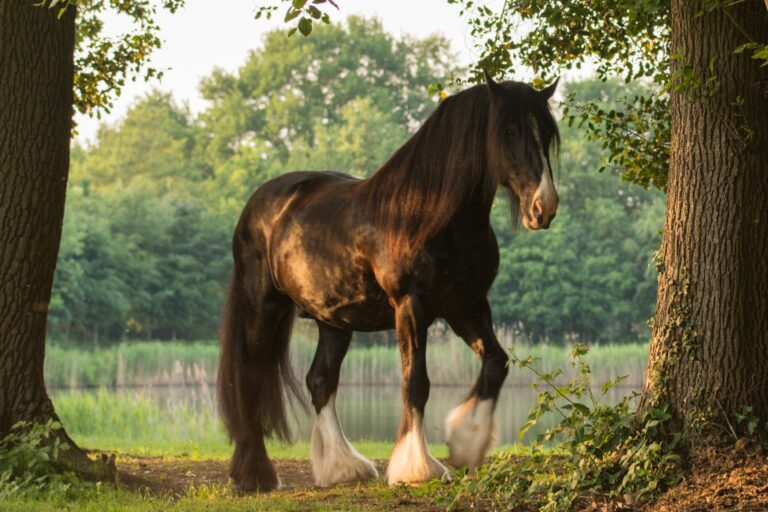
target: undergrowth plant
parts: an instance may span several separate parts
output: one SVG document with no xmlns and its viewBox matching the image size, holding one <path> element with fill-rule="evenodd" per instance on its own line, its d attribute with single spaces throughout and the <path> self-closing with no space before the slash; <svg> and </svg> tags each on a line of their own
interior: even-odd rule
<svg viewBox="0 0 768 512">
<path fill-rule="evenodd" d="M 480 508 L 496 507 L 502 509 L 531 506 L 549 512 L 568 510 L 577 497 L 602 498 L 631 504 L 650 500 L 681 479 L 680 459 L 675 450 L 681 438 L 680 434 L 669 431 L 670 414 L 666 406 L 659 405 L 640 412 L 635 410 L 636 392 L 613 404 L 605 403 L 607 392 L 624 380 L 621 376 L 593 389 L 591 367 L 583 360 L 588 350 L 584 345 L 574 345 L 570 355 L 575 377 L 563 384 L 561 370 L 544 373 L 535 368 L 536 359 L 512 356 L 511 363 L 536 374 L 536 381 L 532 386 L 538 393 L 537 401 L 520 430 L 520 436 L 547 416 L 555 415 L 558 419 L 552 427 L 544 430 L 528 448 L 526 454 L 507 452 L 498 455 L 473 478 L 458 479 L 437 499 L 450 508 L 476 505 Z"/>
<path fill-rule="evenodd" d="M 8 435 L 0 439 L 0 499 L 21 495 L 31 496 L 57 494 L 71 494 L 78 490 L 81 483 L 74 473 L 67 471 L 58 463 L 60 453 L 70 447 L 61 441 L 56 431 L 62 427 L 59 423 L 50 419 L 46 423 L 19 422 L 14 425 Z"/>
</svg>

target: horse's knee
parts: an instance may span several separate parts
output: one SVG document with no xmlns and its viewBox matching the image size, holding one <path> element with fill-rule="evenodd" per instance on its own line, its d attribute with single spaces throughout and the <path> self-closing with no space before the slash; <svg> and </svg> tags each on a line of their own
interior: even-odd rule
<svg viewBox="0 0 768 512">
<path fill-rule="evenodd" d="M 426 371 L 414 371 L 408 380 L 408 400 L 411 406 L 416 407 L 419 411 L 423 411 L 428 400 L 431 385 Z"/>
<path fill-rule="evenodd" d="M 312 403 L 317 413 L 328 403 L 331 395 L 335 390 L 332 385 L 330 377 L 324 372 L 314 370 L 310 370 L 306 377 L 306 384 L 311 396 Z"/>
<path fill-rule="evenodd" d="M 508 374 L 509 370 L 509 357 L 505 353 L 501 353 L 496 355 L 490 360 L 489 365 L 489 369 L 492 373 L 493 377 L 502 384 Z"/>
<path fill-rule="evenodd" d="M 501 352 L 486 358 L 483 363 L 482 374 L 485 389 L 481 390 L 482 397 L 496 397 L 509 371 L 508 364 L 509 357 L 505 353 Z"/>
</svg>

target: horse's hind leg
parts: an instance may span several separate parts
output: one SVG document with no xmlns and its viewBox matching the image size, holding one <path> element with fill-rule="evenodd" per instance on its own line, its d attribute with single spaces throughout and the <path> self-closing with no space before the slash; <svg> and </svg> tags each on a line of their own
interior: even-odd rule
<svg viewBox="0 0 768 512">
<path fill-rule="evenodd" d="M 349 346 L 352 333 L 334 328 L 318 321 L 319 337 L 318 347 L 307 377 L 307 383 L 317 415 L 312 436 L 311 465 L 316 485 L 325 487 L 341 483 L 377 478 L 378 474 L 372 462 L 366 459 L 351 446 L 344 434 L 336 412 L 335 401 L 341 364 Z"/>
<path fill-rule="evenodd" d="M 264 437 L 275 435 L 284 439 L 290 438 L 286 411 L 286 391 L 291 391 L 298 387 L 293 380 L 288 347 L 294 314 L 294 304 L 274 287 L 269 271 L 257 248 L 243 245 L 235 238 L 235 266 L 226 305 L 223 313 L 221 331 L 221 348 L 217 392 L 221 415 L 230 438 L 236 444 L 230 467 L 230 475 L 236 487 L 243 491 L 267 491 L 279 487 L 280 482 L 266 451 Z"/>
<path fill-rule="evenodd" d="M 507 365 L 508 357 L 499 344 L 493 331 L 490 310 L 487 301 L 483 301 L 474 310 L 470 310 L 459 318 L 451 318 L 449 322 L 451 326 L 482 360 L 481 372 L 467 399 L 450 412 L 446 420 L 446 442 L 449 448 L 449 464 L 455 467 L 467 467 L 472 474 L 483 461 L 487 451 L 495 440 L 495 426 L 493 420 L 493 415 L 500 390 L 508 371 Z"/>
<path fill-rule="evenodd" d="M 389 464 L 387 472 L 389 484 L 404 483 L 416 483 L 443 476 L 447 469 L 436 459 L 429 452 L 423 425 L 424 410 L 428 399 L 430 387 L 426 365 L 426 348 L 428 321 L 422 304 L 418 296 L 410 295 L 400 299 L 395 312 L 395 319 L 398 342 L 400 346 L 402 369 L 402 395 L 404 407 L 396 443 Z"/>
</svg>

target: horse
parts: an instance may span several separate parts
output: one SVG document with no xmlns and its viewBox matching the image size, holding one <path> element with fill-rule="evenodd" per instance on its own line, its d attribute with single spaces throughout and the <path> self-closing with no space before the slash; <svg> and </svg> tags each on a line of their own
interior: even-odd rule
<svg viewBox="0 0 768 512">
<path fill-rule="evenodd" d="M 379 477 L 374 464 L 359 453 L 345 437 L 335 407 L 340 369 L 354 331 L 395 330 L 401 356 L 403 412 L 387 471 L 388 484 L 415 483 L 446 475 L 447 468 L 429 453 L 422 420 L 430 389 L 425 359 L 428 327 L 437 319 L 443 319 L 482 360 L 481 372 L 468 395 L 446 418 L 448 464 L 473 471 L 482 463 L 495 435 L 493 416 L 509 359 L 495 337 L 487 295 L 497 272 L 500 251 L 488 217 L 499 185 L 508 191 L 513 222 L 530 230 L 547 229 L 555 216 L 559 199 L 553 183 L 551 155 L 559 146 L 559 129 L 548 105 L 558 81 L 539 91 L 522 82 L 496 82 L 486 73 L 484 82 L 443 99 L 421 127 L 369 178 L 361 179 L 337 172 L 289 172 L 263 184 L 250 197 L 236 226 L 232 244 L 234 264 L 220 329 L 221 348 L 217 390 L 221 417 L 234 448 L 229 477 L 241 491 L 270 491 L 281 484 L 266 450 L 265 437 L 290 438 L 286 409 L 291 397 L 301 393 L 291 368 L 288 347 L 295 314 L 316 320 L 319 336 L 317 349 L 305 380 L 316 415 L 311 441 L 311 466 L 315 484 L 321 487 Z"/>
</svg>

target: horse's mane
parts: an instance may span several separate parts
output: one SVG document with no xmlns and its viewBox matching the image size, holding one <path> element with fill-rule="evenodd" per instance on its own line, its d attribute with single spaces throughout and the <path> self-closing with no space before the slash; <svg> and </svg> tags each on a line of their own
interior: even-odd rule
<svg viewBox="0 0 768 512">
<path fill-rule="evenodd" d="M 417 249 L 446 226 L 470 198 L 490 207 L 500 180 L 489 161 L 488 144 L 499 146 L 498 133 L 488 133 L 491 101 L 491 93 L 487 85 L 478 85 L 446 98 L 418 130 L 374 175 L 360 183 L 358 193 L 367 217 L 372 219 L 384 232 L 391 250 L 396 253 L 408 248 Z M 513 104 L 499 114 L 525 116 L 526 121 L 529 114 L 535 117 L 544 137 L 558 145 L 557 125 L 544 101 L 540 107 L 529 95 L 539 94 L 524 83 L 506 82 L 500 85 L 514 97 Z M 526 144 L 535 142 L 526 140 Z"/>
<path fill-rule="evenodd" d="M 360 184 L 358 192 L 367 214 L 384 231 L 393 250 L 418 247 L 446 226 L 472 193 L 479 193 L 492 200 L 499 180 L 487 170 L 487 145 L 490 96 L 486 86 L 474 86 L 444 100 L 410 139 L 372 176 Z"/>
</svg>

